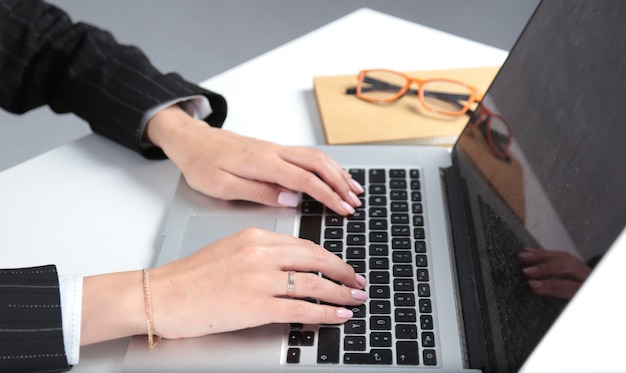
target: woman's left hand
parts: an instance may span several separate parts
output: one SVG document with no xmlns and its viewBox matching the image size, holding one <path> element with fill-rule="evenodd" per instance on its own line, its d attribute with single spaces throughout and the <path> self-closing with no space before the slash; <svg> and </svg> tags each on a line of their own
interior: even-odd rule
<svg viewBox="0 0 626 373">
<path fill-rule="evenodd" d="M 320 150 L 303 147 L 289 147 L 247 137 L 225 130 L 210 127 L 205 122 L 194 119 L 176 105 L 158 112 L 148 123 L 147 131 L 148 139 L 161 148 L 180 169 L 189 185 L 194 189 L 209 196 L 226 200 L 247 200 L 271 206 L 296 206 L 298 202 L 296 191 L 306 193 L 341 215 L 351 214 L 361 203 L 357 195 L 363 192 L 363 188 L 344 170 L 332 159 Z"/>
</svg>

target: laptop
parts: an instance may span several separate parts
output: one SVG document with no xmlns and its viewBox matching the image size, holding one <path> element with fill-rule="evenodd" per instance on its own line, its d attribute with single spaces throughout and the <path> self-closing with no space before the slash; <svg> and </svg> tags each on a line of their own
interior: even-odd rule
<svg viewBox="0 0 626 373">
<path fill-rule="evenodd" d="M 337 146 L 321 147 L 365 185 L 364 204 L 353 216 L 341 218 L 304 195 L 298 209 L 272 208 L 245 202 L 226 202 L 205 197 L 191 190 L 181 177 L 165 227 L 164 238 L 157 265 L 183 257 L 213 241 L 250 226 L 308 238 L 340 256 L 368 279 L 369 300 L 361 307 L 354 307 L 354 317 L 343 325 L 277 324 L 199 338 L 161 341 L 157 349 L 149 350 L 144 337 L 132 337 L 122 371 L 233 372 L 332 372 L 447 371 L 517 372 L 567 305 L 569 300 L 626 226 L 626 207 L 622 191 L 626 180 L 626 113 L 625 66 L 626 2 L 553 0 L 541 2 L 452 151 L 434 147 L 406 146 Z M 537 279 L 524 263 L 523 253 L 550 257 L 539 266 L 551 274 Z"/>
</svg>

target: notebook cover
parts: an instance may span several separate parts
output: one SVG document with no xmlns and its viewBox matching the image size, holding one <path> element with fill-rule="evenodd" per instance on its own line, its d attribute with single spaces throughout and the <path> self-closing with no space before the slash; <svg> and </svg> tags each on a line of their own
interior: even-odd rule
<svg viewBox="0 0 626 373">
<path fill-rule="evenodd" d="M 374 143 L 399 143 L 448 145 L 454 143 L 468 120 L 468 116 L 447 116 L 435 115 L 424 108 L 415 95 L 408 95 L 393 103 L 387 104 L 370 103 L 359 99 L 353 94 L 345 94 L 346 88 L 355 87 L 358 73 L 346 76 L 319 76 L 314 78 L 314 89 L 327 143 L 332 145 L 339 144 Z M 499 66 L 472 68 L 408 72 L 407 75 L 422 79 L 443 78 L 460 80 L 479 89 L 484 93 L 499 70 Z"/>
</svg>

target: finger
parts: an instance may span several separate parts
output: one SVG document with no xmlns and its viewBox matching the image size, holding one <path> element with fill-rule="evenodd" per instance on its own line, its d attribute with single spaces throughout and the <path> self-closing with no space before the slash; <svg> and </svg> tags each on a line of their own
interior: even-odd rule
<svg viewBox="0 0 626 373">
<path fill-rule="evenodd" d="M 566 280 L 551 279 L 542 281 L 533 280 L 529 281 L 529 285 L 534 294 L 555 297 L 565 299 L 571 299 L 580 287 L 581 283 L 576 281 Z"/>
<path fill-rule="evenodd" d="M 228 172 L 222 171 L 219 175 L 219 183 L 214 183 L 211 189 L 207 189 L 195 184 L 189 186 L 207 195 L 225 200 L 245 200 L 269 206 L 280 207 L 296 207 L 300 199 L 299 194 L 275 184 L 271 184 L 263 182 L 240 177 Z M 213 179 L 218 179 L 218 176 Z"/>
<path fill-rule="evenodd" d="M 274 304 L 275 308 L 272 313 L 275 318 L 272 322 L 277 323 L 292 323 L 315 324 L 335 324 L 344 323 L 353 316 L 353 312 L 346 308 L 323 305 L 313 303 L 303 300 L 277 298 Z"/>
<path fill-rule="evenodd" d="M 530 248 L 525 248 L 518 256 L 523 266 L 531 268 L 523 271 L 534 278 L 539 278 L 553 276 L 567 276 L 577 280 L 582 281 L 590 274 L 591 270 L 587 264 L 577 257 L 567 252 L 561 251 Z"/>
<path fill-rule="evenodd" d="M 281 147 L 270 144 L 270 150 L 254 154 L 254 162 L 264 164 L 262 168 L 245 165 L 229 171 L 244 179 L 256 180 L 272 184 L 278 184 L 287 189 L 305 192 L 341 215 L 346 215 L 354 213 L 354 207 L 360 206 L 361 202 L 356 194 L 364 190 L 359 184 L 353 181 L 350 175 L 341 168 L 336 162 L 319 150 L 299 147 Z"/>
<path fill-rule="evenodd" d="M 293 271 L 285 272 L 281 271 L 275 275 L 271 281 L 274 283 L 274 296 L 284 296 L 296 298 L 311 298 L 338 305 L 358 305 L 367 300 L 368 295 L 365 291 L 344 286 L 339 285 L 316 274 L 305 272 L 297 272 Z M 290 279 L 290 273 L 293 277 L 292 280 L 291 292 L 289 291 Z"/>
<path fill-rule="evenodd" d="M 286 206 L 295 207 L 299 201 L 296 194 L 290 191 L 301 191 L 309 194 L 314 198 L 338 213 L 345 216 L 354 213 L 354 208 L 352 204 L 356 205 L 361 203 L 354 193 L 351 203 L 346 202 L 326 184 L 312 173 L 286 162 L 273 160 L 264 162 L 264 172 L 252 171 L 245 169 L 229 171 L 220 175 L 220 185 L 212 187 L 218 191 L 211 193 L 200 189 L 204 193 L 212 196 L 230 200 L 238 199 L 247 200 L 271 206 Z"/>
<path fill-rule="evenodd" d="M 318 247 L 330 256 L 335 256 L 341 263 L 345 264 L 343 261 L 320 246 L 315 244 L 308 240 L 302 239 L 289 234 L 282 233 L 255 228 L 248 228 L 238 233 L 244 234 L 243 241 L 240 245 L 245 245 L 250 243 L 268 248 L 269 252 L 273 253 L 271 262 L 274 263 L 273 268 L 282 270 L 292 262 L 294 257 L 304 254 L 308 254 L 306 251 L 300 252 L 301 248 L 309 246 Z"/>
<path fill-rule="evenodd" d="M 535 264 L 547 260 L 553 256 L 554 256 L 554 251 L 526 247 L 523 251 L 518 254 L 519 259 L 522 263 L 530 265 L 531 264 Z"/>
<path fill-rule="evenodd" d="M 255 228 L 248 228 L 222 240 L 237 240 L 228 244 L 230 246 L 251 246 L 252 250 L 245 255 L 255 255 L 255 261 L 257 268 L 265 268 L 269 270 L 308 272 L 321 272 L 327 277 L 340 282 L 352 288 L 359 289 L 364 289 L 367 283 L 364 277 L 355 273 L 354 268 L 346 263 L 337 256 L 324 248 L 310 241 L 289 235 Z M 213 244 L 219 245 L 220 241 Z"/>
<path fill-rule="evenodd" d="M 527 278 L 532 279 L 538 279 L 554 277 L 566 277 L 580 281 L 584 281 L 590 273 L 590 268 L 584 263 L 578 259 L 572 256 L 558 256 L 545 261 L 539 262 L 534 265 L 529 266 L 522 269 Z"/>
<path fill-rule="evenodd" d="M 344 183 L 343 197 L 328 184 L 312 172 L 287 162 L 283 162 L 278 164 L 272 174 L 276 177 L 275 182 L 288 189 L 300 191 L 308 194 L 334 211 L 342 215 L 348 215 L 354 213 L 354 208 L 360 206 L 361 202 L 355 193 L 348 189 L 349 182 Z"/>
<path fill-rule="evenodd" d="M 353 180 L 351 175 L 344 169 L 333 159 L 320 150 L 307 148 L 288 148 L 289 151 L 280 154 L 282 158 L 291 163 L 316 175 L 345 201 L 349 203 L 354 207 L 358 207 L 362 204 L 357 195 L 364 193 L 364 189 L 357 181 Z M 315 185 L 311 185 L 311 189 L 305 191 L 313 196 Z"/>
<path fill-rule="evenodd" d="M 332 189 L 336 191 L 345 199 L 349 198 L 349 192 L 351 191 L 355 194 L 360 194 L 364 192 L 363 187 L 357 182 L 352 179 L 351 175 L 342 168 L 337 162 L 322 151 L 317 149 L 296 147 L 286 148 L 290 151 L 281 152 L 281 157 L 289 162 L 294 164 L 302 168 L 313 172 L 320 176 Z"/>
<path fill-rule="evenodd" d="M 297 246 L 289 245 L 285 245 L 281 247 L 281 270 L 285 271 L 294 270 L 300 272 L 320 272 L 327 277 L 340 282 L 352 288 L 361 289 L 365 287 L 366 283 L 365 279 L 361 276 L 356 274 L 353 267 L 346 263 L 337 256 L 324 248 L 309 241 L 300 239 L 293 238 L 297 240 Z"/>
<path fill-rule="evenodd" d="M 353 207 L 358 207 L 362 203 L 356 195 L 363 192 L 363 188 L 359 184 L 352 180 L 351 176 L 333 160 L 320 150 L 301 147 L 279 147 L 276 154 L 265 154 L 263 174 L 247 168 L 241 176 L 268 182 L 277 183 L 288 189 L 305 192 L 335 211 L 343 215 L 353 213 Z"/>
</svg>

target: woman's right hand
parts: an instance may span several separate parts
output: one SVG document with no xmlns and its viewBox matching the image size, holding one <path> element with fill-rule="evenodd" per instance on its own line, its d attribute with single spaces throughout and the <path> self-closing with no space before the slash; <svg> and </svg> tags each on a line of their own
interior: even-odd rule
<svg viewBox="0 0 626 373">
<path fill-rule="evenodd" d="M 344 307 L 313 303 L 299 298 L 314 298 L 330 304 L 345 305 L 360 305 L 367 299 L 365 278 L 355 273 L 353 268 L 338 257 L 312 242 L 282 234 L 251 228 L 205 246 L 194 254 L 149 271 L 154 333 L 164 338 L 176 338 L 193 337 L 253 327 L 271 323 L 342 323 L 352 317 L 352 312 Z M 81 345 L 136 334 L 146 334 L 146 317 L 144 309 L 141 273 L 129 272 L 85 278 L 83 309 L 83 329 Z M 295 271 L 293 298 L 287 296 L 288 271 Z M 87 293 L 100 294 L 99 298 L 90 297 Z"/>
</svg>

